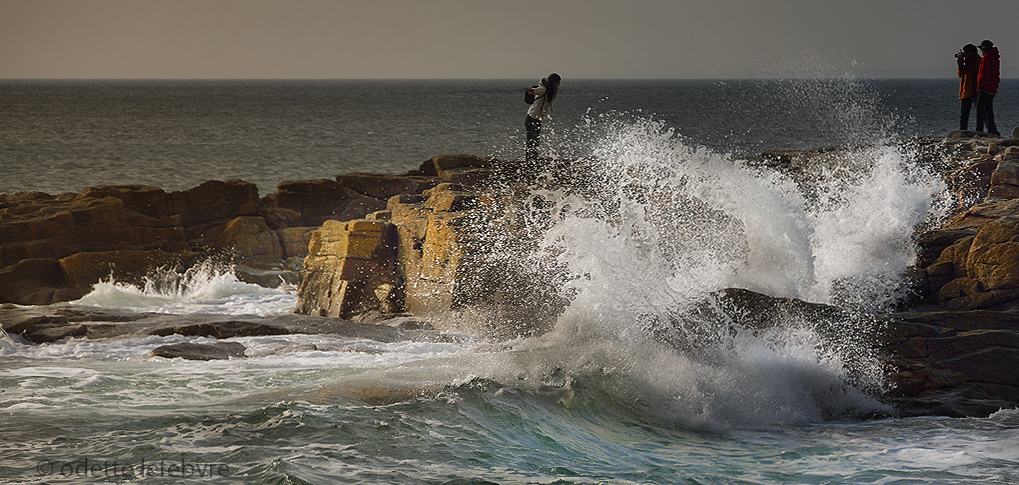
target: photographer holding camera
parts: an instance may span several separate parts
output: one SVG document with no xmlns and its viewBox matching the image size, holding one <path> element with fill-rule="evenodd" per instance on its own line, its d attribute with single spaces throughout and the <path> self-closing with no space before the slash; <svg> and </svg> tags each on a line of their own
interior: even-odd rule
<svg viewBox="0 0 1019 485">
<path fill-rule="evenodd" d="M 961 78 L 959 92 L 959 97 L 961 103 L 960 130 L 968 130 L 968 126 L 969 114 L 972 106 L 977 100 L 977 83 L 978 71 L 981 63 L 981 59 L 977 52 L 977 48 L 972 44 L 967 44 L 962 50 L 955 55 L 958 66 L 958 76 Z"/>
<path fill-rule="evenodd" d="M 541 80 L 540 85 L 525 89 L 525 102 L 530 105 L 525 122 L 526 139 L 525 152 L 525 161 L 532 162 L 538 158 L 538 142 L 541 126 L 541 121 L 545 116 L 557 94 L 562 77 L 557 73 L 553 73 Z"/>
</svg>

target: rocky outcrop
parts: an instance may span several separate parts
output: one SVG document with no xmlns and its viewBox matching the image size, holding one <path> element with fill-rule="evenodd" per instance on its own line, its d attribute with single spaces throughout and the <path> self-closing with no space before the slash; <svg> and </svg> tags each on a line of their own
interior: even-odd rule
<svg viewBox="0 0 1019 485">
<path fill-rule="evenodd" d="M 726 346 L 717 339 L 744 331 L 758 332 L 774 328 L 810 330 L 818 340 L 817 349 L 830 355 L 837 355 L 851 383 L 894 407 L 899 416 L 986 416 L 1001 409 L 1019 406 L 1019 327 L 1019 313 L 1008 311 L 915 311 L 875 315 L 849 311 L 832 306 L 785 298 L 777 298 L 746 290 L 731 288 L 711 294 L 696 311 L 676 312 L 669 320 L 650 316 L 639 322 L 659 340 L 681 351 L 690 358 L 711 361 L 718 358 L 717 350 Z"/>
<path fill-rule="evenodd" d="M 909 312 L 886 316 L 879 337 L 879 347 L 887 358 L 890 388 L 885 397 L 905 416 L 933 415 L 956 416 L 986 416 L 1001 409 L 1019 406 L 1019 359 L 1019 313 L 1008 311 L 957 311 Z"/>
<path fill-rule="evenodd" d="M 950 164 L 958 167 L 945 173 L 945 180 L 960 202 L 955 214 L 939 227 L 919 236 L 916 268 L 910 275 L 915 278 L 918 298 L 925 303 L 935 304 L 949 310 L 1019 310 L 1019 199 L 1019 140 L 989 137 L 973 132 L 952 132 L 943 143 L 956 147 Z"/>
<path fill-rule="evenodd" d="M 393 227 L 382 221 L 362 219 L 344 223 L 328 221 L 319 229 L 313 233 L 309 247 L 309 255 L 305 261 L 296 312 L 339 318 L 347 318 L 371 311 L 395 313 L 403 310 L 398 289 L 403 289 L 396 272 L 395 242 Z"/>
<path fill-rule="evenodd" d="M 1019 158 L 1019 139 L 1011 138 L 1002 138 L 973 131 L 956 131 L 949 134 L 939 145 L 946 151 L 941 158 L 945 181 L 956 195 L 961 211 L 987 198 L 1011 199 L 1019 195 L 1019 180 L 1015 176 L 1014 165 Z"/>
<path fill-rule="evenodd" d="M 526 260 L 527 236 L 514 214 L 521 209 L 512 191 L 500 184 L 515 169 L 512 163 L 495 168 L 489 160 L 466 156 L 440 156 L 428 161 L 416 172 L 458 182 L 443 182 L 416 195 L 400 195 L 390 198 L 385 209 L 360 220 L 343 223 L 327 222 L 313 235 L 305 263 L 296 312 L 348 318 L 372 312 L 384 313 L 407 312 L 426 319 L 439 330 L 464 330 L 482 334 L 503 336 L 532 335 L 547 330 L 565 305 L 549 277 Z"/>
<path fill-rule="evenodd" d="M 58 260 L 51 258 L 24 259 L 4 268 L 0 269 L 0 294 L 3 300 L 31 305 L 39 305 L 48 304 L 53 302 L 77 299 L 85 294 L 80 291 L 68 287 L 63 270 Z"/>
<path fill-rule="evenodd" d="M 132 283 L 155 268 L 165 266 L 188 266 L 204 258 L 226 259 L 255 270 L 238 271 L 243 277 L 263 269 L 300 270 L 313 232 L 327 220 L 353 220 L 385 208 L 389 197 L 401 194 L 419 193 L 443 181 L 436 170 L 428 170 L 429 176 L 418 172 L 405 176 L 361 174 L 346 174 L 331 180 L 282 182 L 277 192 L 260 199 L 255 185 L 240 180 L 210 181 L 188 190 L 168 193 L 157 187 L 134 185 L 88 187 L 78 195 L 72 193 L 53 195 L 35 192 L 0 195 L 0 297 L 0 302 L 43 304 L 80 298 L 98 281 L 111 278 Z"/>
<path fill-rule="evenodd" d="M 403 176 L 355 173 L 338 176 L 335 180 L 324 179 L 305 181 L 287 181 L 278 185 L 277 192 L 274 196 L 276 206 L 293 211 L 300 214 L 300 218 L 295 225 L 318 227 L 328 220 L 346 221 L 363 217 L 367 214 L 385 209 L 388 199 L 393 196 L 403 194 L 417 194 L 440 183 L 442 179 L 432 170 L 430 176 L 415 175 L 419 172 Z"/>
<path fill-rule="evenodd" d="M 181 216 L 175 215 L 154 217 L 128 209 L 123 200 L 116 197 L 66 194 L 55 196 L 39 193 L 19 193 L 14 195 L 0 195 L 0 267 L 5 267 L 22 260 L 43 258 L 58 259 L 80 252 L 117 250 L 122 249 L 181 251 L 190 249 Z"/>
</svg>

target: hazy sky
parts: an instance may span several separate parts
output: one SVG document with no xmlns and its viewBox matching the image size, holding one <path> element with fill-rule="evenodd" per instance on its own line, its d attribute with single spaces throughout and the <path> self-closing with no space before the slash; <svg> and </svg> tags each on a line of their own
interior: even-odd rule
<svg viewBox="0 0 1019 485">
<path fill-rule="evenodd" d="M 849 71 L 863 77 L 956 77 L 953 55 L 965 44 L 990 39 L 1001 49 L 1003 77 L 1019 78 L 1019 1 L 899 0 L 716 0 L 698 1 L 584 0 L 508 1 L 482 0 L 363 1 L 265 0 L 0 0 L 0 78 L 535 78 L 556 70 L 566 78 L 700 78 L 829 76 Z"/>
</svg>

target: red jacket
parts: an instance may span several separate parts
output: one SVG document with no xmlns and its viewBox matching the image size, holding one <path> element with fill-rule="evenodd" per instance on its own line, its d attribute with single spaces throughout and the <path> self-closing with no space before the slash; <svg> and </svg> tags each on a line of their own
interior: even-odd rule
<svg viewBox="0 0 1019 485">
<path fill-rule="evenodd" d="M 991 94 L 996 94 L 1000 81 L 999 64 L 999 56 L 998 49 L 995 47 L 984 53 L 980 66 L 977 81 L 977 90 Z"/>
</svg>

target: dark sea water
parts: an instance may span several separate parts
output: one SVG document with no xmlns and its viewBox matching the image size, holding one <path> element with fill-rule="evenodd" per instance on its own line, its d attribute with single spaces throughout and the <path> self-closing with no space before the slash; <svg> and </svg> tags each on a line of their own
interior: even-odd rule
<svg viewBox="0 0 1019 485">
<path fill-rule="evenodd" d="M 101 184 L 149 184 L 172 190 L 187 189 L 208 180 L 238 178 L 258 184 L 262 195 L 273 192 L 280 181 L 331 178 L 347 172 L 404 173 L 436 154 L 461 153 L 510 159 L 523 156 L 523 120 L 525 109 L 520 92 L 534 80 L 493 81 L 0 81 L 0 194 L 26 190 L 59 193 Z M 562 139 L 593 136 L 589 126 L 613 118 L 639 117 L 660 120 L 688 143 L 725 153 L 754 154 L 764 150 L 799 149 L 887 137 L 942 136 L 958 127 L 957 81 L 952 80 L 622 81 L 565 80 L 545 129 L 550 141 L 559 140 L 557 155 L 587 155 L 589 144 L 561 144 Z M 1000 130 L 1007 134 L 1019 121 L 1019 82 L 1005 80 L 996 104 Z"/>
<path fill-rule="evenodd" d="M 822 81 L 576 81 L 566 78 L 543 136 L 546 154 L 558 157 L 595 156 L 602 185 L 588 192 L 536 188 L 529 196 L 548 213 L 532 259 L 570 274 L 561 290 L 571 301 L 550 334 L 500 343 L 452 332 L 437 340 L 386 343 L 319 334 L 231 338 L 247 347 L 245 359 L 203 362 L 147 357 L 152 348 L 173 342 L 211 343 L 212 338 L 153 335 L 32 345 L 15 336 L 0 334 L 0 483 L 235 483 L 306 484 L 352 483 L 729 484 L 799 483 L 820 484 L 1019 483 L 1019 409 L 977 418 L 898 418 L 883 401 L 880 358 L 866 349 L 867 327 L 836 321 L 838 342 L 827 341 L 802 322 L 784 321 L 770 330 L 753 332 L 731 322 L 705 321 L 698 311 L 712 291 L 732 287 L 841 306 L 850 311 L 883 311 L 902 291 L 899 275 L 916 258 L 911 236 L 919 225 L 945 215 L 945 186 L 906 152 L 882 146 L 860 148 L 845 160 L 838 177 L 820 178 L 808 201 L 793 181 L 731 162 L 732 154 L 944 135 L 957 127 L 956 80 L 876 81 L 847 78 Z M 438 153 L 465 153 L 509 159 L 523 156 L 523 87 L 537 81 L 93 82 L 1 81 L 0 95 L 0 194 L 29 189 L 57 193 L 99 184 L 148 184 L 179 191 L 210 179 L 239 178 L 257 183 L 264 195 L 283 180 L 326 178 L 353 171 L 403 173 Z M 166 283 L 137 287 L 113 281 L 101 283 L 76 304 L 171 314 L 277 315 L 292 312 L 296 298 L 293 287 L 266 288 L 241 282 L 230 268 L 202 265 Z M 1009 132 L 1019 117 L 1019 83 L 1006 79 L 996 102 L 1000 131 Z"/>
</svg>

